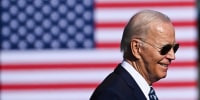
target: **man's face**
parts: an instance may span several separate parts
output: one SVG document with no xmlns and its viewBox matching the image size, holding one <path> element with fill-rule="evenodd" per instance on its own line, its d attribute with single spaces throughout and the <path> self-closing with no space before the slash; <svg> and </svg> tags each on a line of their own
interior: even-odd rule
<svg viewBox="0 0 200 100">
<path fill-rule="evenodd" d="M 175 43 L 175 34 L 174 29 L 172 25 L 173 24 L 167 23 L 152 23 L 148 32 L 149 33 L 146 38 L 145 41 L 146 42 L 143 42 L 142 50 L 141 54 L 141 58 L 144 64 L 144 67 L 146 71 L 146 76 L 147 74 L 151 82 L 153 82 L 157 81 L 162 78 L 166 77 L 168 68 L 171 62 L 171 60 L 173 60 L 175 59 L 175 55 L 172 47 L 169 52 L 168 52 L 164 55 L 160 54 L 160 52 L 159 52 L 164 45 L 169 44 L 174 45 Z"/>
</svg>

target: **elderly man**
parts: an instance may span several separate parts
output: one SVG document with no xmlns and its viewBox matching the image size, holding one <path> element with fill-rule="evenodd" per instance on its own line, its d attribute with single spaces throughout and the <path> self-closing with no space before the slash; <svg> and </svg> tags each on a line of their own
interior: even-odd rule
<svg viewBox="0 0 200 100">
<path fill-rule="evenodd" d="M 159 12 L 151 10 L 144 10 L 135 14 L 130 20 L 126 26 L 124 30 L 121 42 L 121 51 L 123 52 L 123 56 L 124 60 L 116 68 L 96 89 L 90 99 L 93 100 L 159 100 L 155 93 L 152 87 L 153 83 L 161 79 L 166 77 L 168 68 L 172 60 L 175 60 L 175 52 L 179 49 L 179 44 L 176 43 L 175 36 L 175 31 L 171 21 L 167 16 Z"/>
</svg>

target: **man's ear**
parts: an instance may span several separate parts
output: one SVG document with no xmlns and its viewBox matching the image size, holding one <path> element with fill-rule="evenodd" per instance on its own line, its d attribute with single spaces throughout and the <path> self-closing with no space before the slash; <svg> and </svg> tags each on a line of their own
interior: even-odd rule
<svg viewBox="0 0 200 100">
<path fill-rule="evenodd" d="M 134 55 L 136 59 L 139 59 L 140 57 L 140 44 L 138 40 L 134 39 L 132 40 L 130 46 L 131 44 L 131 51 L 133 55 Z"/>
</svg>

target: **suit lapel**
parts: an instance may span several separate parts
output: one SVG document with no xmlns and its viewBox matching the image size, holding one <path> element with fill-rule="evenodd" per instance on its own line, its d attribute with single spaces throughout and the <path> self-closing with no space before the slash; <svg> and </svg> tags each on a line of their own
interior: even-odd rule
<svg viewBox="0 0 200 100">
<path fill-rule="evenodd" d="M 115 69 L 114 73 L 115 73 L 121 76 L 127 84 L 133 91 L 134 95 L 136 96 L 138 100 L 146 100 L 146 98 L 142 91 L 139 87 L 136 82 L 131 76 L 121 65 L 120 63 L 116 69 Z"/>
</svg>

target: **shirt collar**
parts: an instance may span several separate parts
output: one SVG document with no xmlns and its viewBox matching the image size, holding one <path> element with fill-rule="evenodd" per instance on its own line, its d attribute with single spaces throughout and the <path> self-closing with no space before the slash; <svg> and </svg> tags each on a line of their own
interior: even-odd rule
<svg viewBox="0 0 200 100">
<path fill-rule="evenodd" d="M 127 71 L 128 71 L 128 72 L 136 82 L 144 94 L 147 99 L 148 100 L 149 100 L 149 96 L 148 95 L 150 90 L 150 86 L 149 85 L 141 74 L 135 70 L 136 69 L 132 67 L 134 66 L 130 65 L 127 61 L 122 61 L 122 64 L 121 64 L 123 68 Z"/>
</svg>

